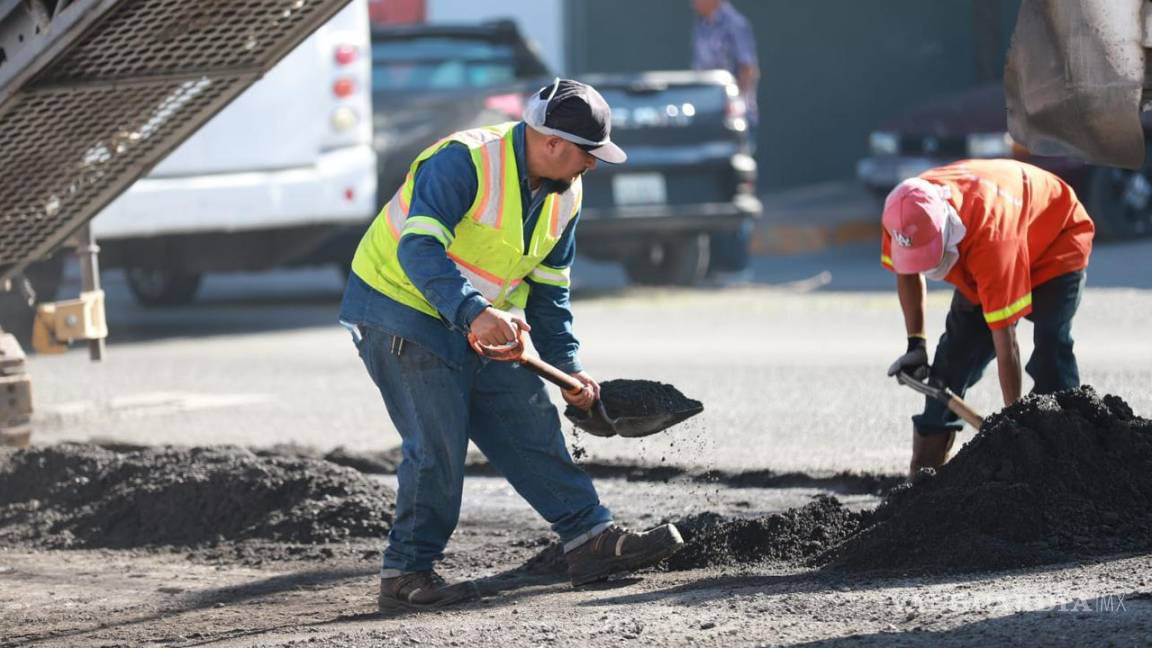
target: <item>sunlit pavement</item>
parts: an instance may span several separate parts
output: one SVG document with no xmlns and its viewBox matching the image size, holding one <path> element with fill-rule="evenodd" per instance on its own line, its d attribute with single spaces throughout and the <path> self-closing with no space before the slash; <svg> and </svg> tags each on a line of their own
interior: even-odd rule
<svg viewBox="0 0 1152 648">
<path fill-rule="evenodd" d="M 903 350 L 904 334 L 891 276 L 879 266 L 877 247 L 869 244 L 794 256 L 758 257 L 749 284 L 670 290 L 629 288 L 618 267 L 580 260 L 576 269 L 576 329 L 584 344 L 583 361 L 598 378 L 646 378 L 669 382 L 706 404 L 704 414 L 666 433 L 640 440 L 578 438 L 591 457 L 736 469 L 902 471 L 906 463 L 911 416 L 921 404 L 917 396 L 884 377 L 886 365 Z M 326 448 L 385 449 L 400 441 L 348 338 L 335 321 L 342 280 L 337 272 L 325 269 L 208 277 L 201 300 L 186 309 L 147 310 L 134 305 L 119 274 L 106 272 L 111 333 L 106 362 L 91 365 L 84 350 L 30 360 L 37 409 L 35 443 L 100 438 L 147 444 L 230 443 L 253 446 L 294 443 Z M 1103 392 L 1120 394 L 1141 414 L 1152 415 L 1152 347 L 1146 334 L 1152 311 L 1152 242 L 1097 247 L 1089 273 L 1089 287 L 1074 328 L 1083 381 Z M 967 398 L 980 412 L 999 408 L 996 380 L 987 378 Z M 929 336 L 939 335 L 949 293 L 941 289 L 930 294 Z M 1021 324 L 1022 353 L 1030 353 L 1030 324 Z"/>
</svg>

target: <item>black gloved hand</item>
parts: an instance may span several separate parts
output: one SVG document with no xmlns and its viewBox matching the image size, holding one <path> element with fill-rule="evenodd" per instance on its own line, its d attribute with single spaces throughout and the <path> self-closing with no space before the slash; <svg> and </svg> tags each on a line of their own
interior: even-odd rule
<svg viewBox="0 0 1152 648">
<path fill-rule="evenodd" d="M 918 380 L 925 380 L 929 374 L 929 366 L 925 338 L 914 336 L 908 338 L 907 351 L 893 362 L 887 371 L 887 376 L 893 376 L 902 371 Z"/>
</svg>

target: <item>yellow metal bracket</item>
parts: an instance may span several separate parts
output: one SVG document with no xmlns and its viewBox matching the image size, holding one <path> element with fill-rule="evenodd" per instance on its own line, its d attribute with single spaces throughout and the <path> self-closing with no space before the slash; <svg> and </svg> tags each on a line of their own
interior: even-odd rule
<svg viewBox="0 0 1152 648">
<path fill-rule="evenodd" d="M 39 353 L 62 353 L 67 350 L 68 344 L 74 341 L 100 340 L 106 338 L 108 333 L 104 305 L 104 292 L 101 290 L 83 291 L 78 299 L 39 304 L 33 326 L 32 346 Z"/>
</svg>

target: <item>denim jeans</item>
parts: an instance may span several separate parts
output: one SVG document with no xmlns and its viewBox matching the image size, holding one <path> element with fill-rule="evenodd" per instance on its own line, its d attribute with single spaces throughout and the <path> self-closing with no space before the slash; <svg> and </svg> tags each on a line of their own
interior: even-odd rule
<svg viewBox="0 0 1152 648">
<path fill-rule="evenodd" d="M 1086 275 L 1084 270 L 1060 275 L 1032 289 L 1032 313 L 1025 317 L 1033 323 L 1034 350 L 1025 368 L 1034 381 L 1033 393 L 1049 393 L 1079 386 L 1080 380 L 1071 334 L 1072 321 L 1080 302 Z M 980 306 L 969 301 L 956 291 L 946 320 L 945 331 L 938 343 L 931 368 L 930 379 L 934 384 L 946 386 L 960 396 L 980 380 L 987 365 L 996 357 L 991 332 L 985 321 Z M 959 418 L 938 400 L 926 398 L 924 413 L 913 417 L 914 428 L 923 435 L 948 433 L 963 428 Z"/>
<path fill-rule="evenodd" d="M 395 518 L 383 559 L 383 570 L 420 571 L 431 569 L 442 553 L 458 522 L 468 441 L 472 441 L 514 488 L 547 521 L 566 544 L 612 520 L 612 514 L 601 504 L 591 480 L 572 460 L 566 448 L 558 414 L 540 378 L 515 363 L 488 361 L 473 353 L 458 370 L 423 347 L 374 327 L 359 325 L 353 334 L 360 356 L 383 397 L 392 421 L 402 437 L 402 462 L 398 469 L 398 488 Z"/>
</svg>

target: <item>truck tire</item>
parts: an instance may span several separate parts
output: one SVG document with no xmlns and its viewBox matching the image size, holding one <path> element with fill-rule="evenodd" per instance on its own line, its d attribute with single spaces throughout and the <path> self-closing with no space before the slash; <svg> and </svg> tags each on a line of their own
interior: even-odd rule
<svg viewBox="0 0 1152 648">
<path fill-rule="evenodd" d="M 196 273 L 183 273 L 166 270 L 137 268 L 127 268 L 126 274 L 128 285 L 136 301 L 142 306 L 153 307 L 179 306 L 191 303 L 197 295 L 203 275 Z"/>
<path fill-rule="evenodd" d="M 1125 240 L 1152 235 L 1152 158 L 1148 158 L 1141 169 L 1135 170 L 1107 167 L 1094 167 L 1087 183 L 1086 207 L 1097 227 L 1097 236 L 1102 240 Z"/>
<path fill-rule="evenodd" d="M 35 304 L 29 305 L 21 291 L 14 284 L 21 279 L 18 275 L 13 281 L 13 290 L 0 292 L 0 329 L 15 336 L 17 340 L 26 352 L 30 352 L 33 323 L 35 315 Z M 30 282 L 35 293 L 36 304 L 55 300 L 62 279 L 64 266 L 69 250 L 60 250 L 50 257 L 29 265 L 24 271 L 24 275 Z"/>
<path fill-rule="evenodd" d="M 634 283 L 644 285 L 694 285 L 703 279 L 708 271 L 710 239 L 708 234 L 695 233 L 661 239 L 625 260 L 625 268 L 629 277 Z"/>
</svg>

